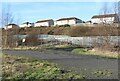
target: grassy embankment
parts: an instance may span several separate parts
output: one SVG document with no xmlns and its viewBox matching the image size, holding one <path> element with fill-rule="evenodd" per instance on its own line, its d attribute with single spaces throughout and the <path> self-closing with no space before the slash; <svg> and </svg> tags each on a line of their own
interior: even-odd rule
<svg viewBox="0 0 120 81">
<path fill-rule="evenodd" d="M 81 48 L 77 48 L 72 51 L 72 52 L 76 54 L 85 55 L 93 55 L 99 57 L 108 58 L 112 58 L 116 59 L 120 58 L 119 55 L 119 53 L 117 52 L 105 52 L 92 50 L 89 50 Z"/>
<path fill-rule="evenodd" d="M 5 81 L 9 79 L 12 81 L 17 81 L 24 80 L 33 81 L 43 79 L 81 79 L 86 78 L 86 76 L 74 73 L 70 71 L 68 71 L 62 70 L 55 65 L 55 64 L 47 62 L 47 61 L 42 60 L 38 60 L 30 58 L 21 57 L 15 56 L 4 54 L 3 55 L 2 60 L 3 58 L 2 69 L 2 80 Z"/>
<path fill-rule="evenodd" d="M 20 35 L 36 35 L 41 34 L 56 35 L 66 35 L 75 37 L 84 36 L 106 36 L 110 35 L 113 36 L 117 36 L 120 34 L 117 32 L 120 32 L 120 28 L 118 27 L 102 26 L 100 25 L 95 27 L 83 26 L 79 26 L 63 27 L 38 27 L 24 28 L 16 29 L 2 30 L 2 34 L 3 36 L 6 35 L 6 31 L 8 35 L 8 36 L 13 35 L 19 34 Z"/>
</svg>

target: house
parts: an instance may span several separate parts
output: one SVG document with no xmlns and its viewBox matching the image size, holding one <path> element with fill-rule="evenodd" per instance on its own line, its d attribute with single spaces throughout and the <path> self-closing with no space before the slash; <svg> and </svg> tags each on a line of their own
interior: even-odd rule
<svg viewBox="0 0 120 81">
<path fill-rule="evenodd" d="M 110 23 L 115 23 L 119 21 L 119 18 L 117 14 L 107 14 L 105 15 L 96 15 L 91 18 L 91 20 L 92 24 L 96 24 L 105 23 L 112 24 Z"/>
<path fill-rule="evenodd" d="M 50 27 L 54 25 L 54 21 L 51 19 L 49 20 L 42 20 L 35 22 L 35 27 L 45 26 Z"/>
<path fill-rule="evenodd" d="M 69 18 L 62 18 L 55 21 L 55 26 L 58 25 L 67 25 L 65 24 L 71 25 L 73 25 L 84 22 L 82 20 L 75 17 L 71 17 Z"/>
<path fill-rule="evenodd" d="M 23 27 L 34 27 L 34 23 L 26 22 L 20 25 L 18 26 Z"/>
<path fill-rule="evenodd" d="M 87 24 L 91 24 L 92 23 L 90 19 L 89 21 L 84 22 Z"/>
<path fill-rule="evenodd" d="M 9 24 L 7 25 L 6 25 L 5 29 L 12 29 L 19 28 L 19 26 L 15 24 Z"/>
</svg>

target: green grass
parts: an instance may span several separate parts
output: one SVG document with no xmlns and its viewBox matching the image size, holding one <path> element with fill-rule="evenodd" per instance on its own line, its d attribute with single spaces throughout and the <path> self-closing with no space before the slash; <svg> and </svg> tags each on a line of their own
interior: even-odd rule
<svg viewBox="0 0 120 81">
<path fill-rule="evenodd" d="M 44 60 L 40 60 L 29 58 L 15 56 L 4 54 L 3 55 L 2 60 L 3 58 L 2 68 L 2 72 L 3 76 L 2 77 L 2 81 L 5 81 L 9 79 L 12 81 L 20 81 L 21 78 L 22 80 L 22 81 L 26 80 L 28 81 L 32 80 L 33 81 L 43 79 L 82 79 L 86 78 L 85 75 L 79 74 L 69 71 L 63 70 L 57 67 L 57 65 Z"/>
<path fill-rule="evenodd" d="M 25 50 L 38 51 L 43 51 L 49 49 L 63 48 L 74 48 L 79 46 L 75 45 L 71 45 L 67 44 L 55 45 L 47 44 L 49 45 L 36 46 L 21 46 L 13 48 L 2 48 L 5 50 Z"/>
<path fill-rule="evenodd" d="M 87 49 L 79 48 L 74 49 L 72 52 L 77 53 L 87 54 Z"/>
<path fill-rule="evenodd" d="M 85 55 L 93 55 L 99 57 L 108 58 L 110 58 L 113 59 L 111 58 L 116 59 L 120 58 L 118 54 L 119 53 L 106 53 L 102 52 L 92 51 L 82 48 L 76 48 L 75 50 L 74 48 L 72 52 L 76 54 Z"/>
</svg>

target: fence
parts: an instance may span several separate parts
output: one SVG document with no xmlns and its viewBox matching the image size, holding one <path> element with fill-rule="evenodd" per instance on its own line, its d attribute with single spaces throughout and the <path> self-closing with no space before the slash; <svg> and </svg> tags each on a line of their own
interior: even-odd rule
<svg viewBox="0 0 120 81">
<path fill-rule="evenodd" d="M 92 47 L 90 46 L 95 46 L 97 44 L 104 44 L 102 43 L 106 42 L 106 40 L 111 44 L 115 44 L 119 46 L 120 46 L 120 41 L 119 43 L 120 37 L 120 36 L 112 36 L 108 37 L 107 35 L 107 37 L 103 36 L 96 36 L 82 37 L 72 37 L 65 35 L 36 35 L 38 36 L 34 35 L 36 36 L 22 35 L 14 35 L 13 37 L 11 36 L 7 38 L 9 39 L 8 42 L 10 44 L 15 43 L 15 45 L 21 45 L 23 44 L 22 40 L 25 39 L 26 39 L 26 44 L 35 45 L 50 44 L 57 44 L 66 43 L 78 45 L 83 46 Z M 6 37 L 3 37 L 3 42 L 5 42 L 4 39 Z"/>
<path fill-rule="evenodd" d="M 49 41 L 55 41 L 56 40 L 60 42 L 65 42 L 78 45 L 83 46 L 95 46 L 97 42 L 97 45 L 99 43 L 100 44 L 104 44 L 102 43 L 106 42 L 106 39 L 109 43 L 113 44 L 120 45 L 119 39 L 120 41 L 120 36 L 108 36 L 110 37 L 106 36 L 98 36 L 84 37 L 72 37 L 64 35 L 42 35 L 37 37 L 40 39 L 43 39 Z"/>
</svg>

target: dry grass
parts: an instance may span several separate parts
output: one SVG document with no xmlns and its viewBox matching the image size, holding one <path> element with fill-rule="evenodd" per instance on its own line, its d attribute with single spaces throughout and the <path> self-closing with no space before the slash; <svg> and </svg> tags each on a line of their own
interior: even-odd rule
<svg viewBox="0 0 120 81">
<path fill-rule="evenodd" d="M 12 30 L 14 29 L 4 30 L 2 30 L 3 35 L 5 35 L 5 33 L 7 30 L 8 34 L 9 35 L 13 35 L 17 33 L 18 34 L 33 34 L 31 35 L 35 34 L 33 35 L 40 34 L 48 34 L 49 31 L 52 31 L 53 33 L 53 35 L 62 35 L 77 36 L 98 36 L 103 35 L 101 36 L 108 35 L 108 34 L 113 36 L 117 35 L 116 36 L 120 34 L 117 32 L 120 32 L 120 28 L 118 27 L 104 26 L 100 27 L 102 26 L 92 27 L 77 26 L 72 27 L 72 26 L 70 27 L 35 27 L 29 28 L 23 29 L 25 28 L 19 29 L 16 31 Z"/>
<path fill-rule="evenodd" d="M 94 55 L 99 57 L 110 58 L 116 58 L 114 59 L 119 58 L 119 53 L 118 52 L 114 52 L 106 51 L 107 50 L 102 51 L 96 48 L 94 48 L 91 50 L 81 48 L 77 48 L 72 51 L 72 52 L 77 54 L 86 55 Z"/>
<path fill-rule="evenodd" d="M 113 58 L 118 58 L 119 53 L 117 52 L 104 51 L 100 51 L 99 49 L 91 49 L 93 50 L 89 50 L 89 53 L 93 55 L 96 55 L 104 57 Z"/>
</svg>

